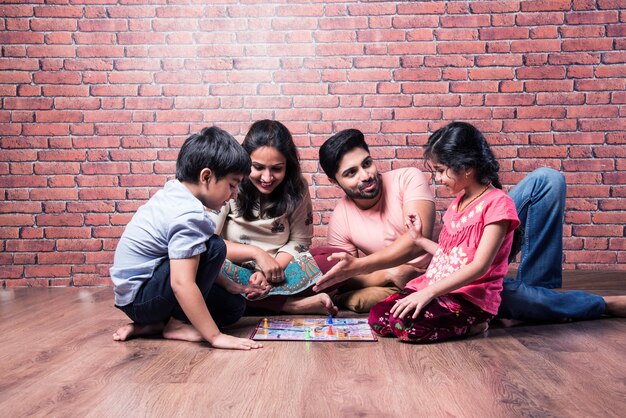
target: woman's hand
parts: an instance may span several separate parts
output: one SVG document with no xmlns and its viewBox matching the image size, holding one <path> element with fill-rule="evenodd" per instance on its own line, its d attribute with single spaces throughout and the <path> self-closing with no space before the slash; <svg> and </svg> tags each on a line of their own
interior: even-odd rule
<svg viewBox="0 0 626 418">
<path fill-rule="evenodd" d="M 273 284 L 277 283 L 281 283 L 284 279 L 284 271 L 281 265 L 269 254 L 265 251 L 259 250 L 255 256 L 254 259 L 259 269 L 260 269 L 267 281 Z"/>
<path fill-rule="evenodd" d="M 391 308 L 390 312 L 394 317 L 402 319 L 414 309 L 414 312 L 411 318 L 416 318 L 424 307 L 433 300 L 433 297 L 428 294 L 425 289 L 411 294 L 402 299 L 396 300 L 395 305 Z"/>
</svg>

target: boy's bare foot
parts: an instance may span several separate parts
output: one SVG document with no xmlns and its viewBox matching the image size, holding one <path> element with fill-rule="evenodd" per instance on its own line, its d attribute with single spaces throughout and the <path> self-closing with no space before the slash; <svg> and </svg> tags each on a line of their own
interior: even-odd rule
<svg viewBox="0 0 626 418">
<path fill-rule="evenodd" d="M 313 296 L 301 298 L 292 297 L 287 299 L 283 307 L 284 312 L 292 314 L 329 314 L 336 315 L 338 312 L 338 308 L 333 303 L 329 295 L 325 293 L 320 293 Z"/>
<path fill-rule="evenodd" d="M 616 317 L 626 317 L 626 296 L 604 296 L 605 304 L 605 314 Z"/>
<path fill-rule="evenodd" d="M 168 339 L 179 340 L 195 342 L 199 342 L 204 340 L 200 333 L 190 324 L 185 323 L 177 319 L 171 318 L 163 330 L 163 338 Z"/>
<path fill-rule="evenodd" d="M 149 335 L 158 334 L 163 330 L 164 325 L 162 322 L 150 324 L 140 325 L 135 323 L 131 323 L 123 326 L 118 329 L 113 335 L 113 339 L 116 341 L 125 341 L 134 337 Z"/>
</svg>

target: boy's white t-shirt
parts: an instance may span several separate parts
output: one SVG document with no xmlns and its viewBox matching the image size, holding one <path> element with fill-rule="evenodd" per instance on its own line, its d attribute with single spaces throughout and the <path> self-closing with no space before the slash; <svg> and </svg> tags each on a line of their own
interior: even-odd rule
<svg viewBox="0 0 626 418">
<path fill-rule="evenodd" d="M 115 287 L 115 305 L 124 306 L 133 302 L 141 285 L 152 277 L 155 270 L 165 259 L 180 259 L 193 257 L 206 251 L 206 243 L 215 232 L 215 224 L 201 202 L 178 180 L 171 180 L 146 203 L 139 208 L 125 229 L 115 251 L 114 263 L 110 270 L 111 278 Z"/>
</svg>

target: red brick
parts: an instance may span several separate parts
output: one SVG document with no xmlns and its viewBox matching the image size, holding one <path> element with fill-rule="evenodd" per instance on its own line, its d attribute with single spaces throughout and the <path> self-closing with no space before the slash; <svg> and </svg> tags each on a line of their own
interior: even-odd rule
<svg viewBox="0 0 626 418">
<path fill-rule="evenodd" d="M 123 200 L 126 196 L 126 190 L 122 188 L 110 188 L 101 187 L 97 188 L 82 188 L 79 192 L 79 200 Z"/>
<path fill-rule="evenodd" d="M 566 114 L 566 110 L 564 107 L 556 106 L 537 106 L 533 107 L 529 107 L 519 108 L 517 111 L 517 117 L 520 119 L 546 118 L 555 119 L 560 119 L 564 118 Z"/>
<path fill-rule="evenodd" d="M 62 277 L 69 277 L 70 273 L 70 266 L 26 266 L 24 270 L 24 278 L 35 277 L 51 278 Z"/>
<path fill-rule="evenodd" d="M 591 262 L 601 264 L 616 263 L 616 257 L 615 253 L 606 251 L 587 251 L 581 252 L 570 252 L 566 253 L 565 257 L 565 261 L 573 263 L 580 262 L 588 263 Z"/>
<path fill-rule="evenodd" d="M 22 277 L 24 270 L 24 266 L 3 266 L 0 270 L 0 278 L 3 279 L 17 279 Z"/>
<path fill-rule="evenodd" d="M 441 42 L 437 47 L 437 52 L 441 54 L 480 54 L 486 52 L 486 43 L 477 41 L 450 41 L 448 42 Z M 431 51 L 424 51 L 429 53 Z"/>
<path fill-rule="evenodd" d="M 520 7 L 520 1 L 499 1 L 497 2 L 476 2 L 470 3 L 470 8 L 473 13 L 506 13 L 515 12 L 519 11 Z"/>
<path fill-rule="evenodd" d="M 582 12 L 578 12 L 568 13 L 566 19 L 566 23 L 571 25 L 590 24 L 595 24 L 618 23 L 618 13 L 615 11 L 584 11 Z"/>
<path fill-rule="evenodd" d="M 34 252 L 38 253 L 42 252 L 53 251 L 55 244 L 53 241 L 45 240 L 6 240 L 6 251 L 15 252 Z"/>
<path fill-rule="evenodd" d="M 530 39 L 553 39 L 558 38 L 557 27 L 553 26 L 540 26 L 530 30 Z"/>
<path fill-rule="evenodd" d="M 571 6 L 570 4 L 570 0 L 546 0 L 542 1 L 521 1 L 521 12 L 532 12 L 555 11 L 569 11 Z"/>
<path fill-rule="evenodd" d="M 550 120 L 528 120 L 508 120 L 504 121 L 503 127 L 505 132 L 533 132 L 550 131 Z"/>
<path fill-rule="evenodd" d="M 546 12 L 544 13 L 521 13 L 516 15 L 516 22 L 518 26 L 529 26 L 552 25 L 560 25 L 564 23 L 564 14 L 560 12 Z"/>
<path fill-rule="evenodd" d="M 0 226 L 4 227 L 7 226 L 28 226 L 34 224 L 34 216 L 30 215 L 14 214 L 6 215 L 8 214 L 0 214 Z"/>
</svg>

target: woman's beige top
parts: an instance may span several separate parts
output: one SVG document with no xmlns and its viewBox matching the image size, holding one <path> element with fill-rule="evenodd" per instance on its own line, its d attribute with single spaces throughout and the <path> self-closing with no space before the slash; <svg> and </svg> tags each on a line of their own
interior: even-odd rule
<svg viewBox="0 0 626 418">
<path fill-rule="evenodd" d="M 292 213 L 275 218 L 258 219 L 253 221 L 247 221 L 238 215 L 238 207 L 235 200 L 231 200 L 219 213 L 212 215 L 216 223 L 216 233 L 226 240 L 243 244 L 249 244 L 257 246 L 275 257 L 281 251 L 295 256 L 299 253 L 307 251 L 311 245 L 313 233 L 312 216 L 312 207 L 310 195 L 307 187 L 305 194 L 299 204 Z"/>
</svg>

